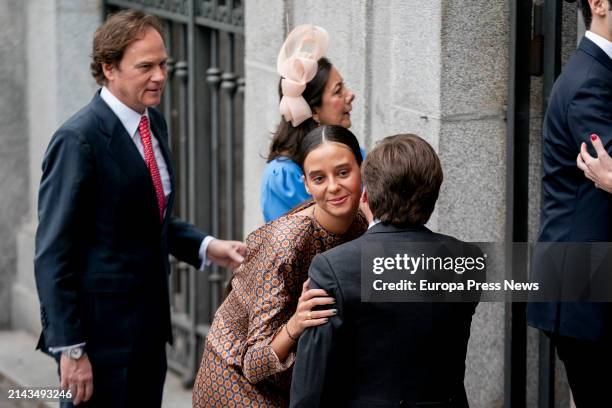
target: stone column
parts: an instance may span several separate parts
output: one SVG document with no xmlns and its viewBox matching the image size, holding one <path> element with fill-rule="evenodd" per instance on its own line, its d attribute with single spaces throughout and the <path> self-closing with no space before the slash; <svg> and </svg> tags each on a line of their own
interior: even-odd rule
<svg viewBox="0 0 612 408">
<path fill-rule="evenodd" d="M 279 100 L 277 87 L 279 79 L 276 69 L 276 59 L 286 34 L 286 18 L 289 8 L 286 1 L 250 0 L 244 3 L 245 11 L 245 96 L 244 161 L 243 171 L 244 183 L 244 218 L 243 230 L 245 236 L 264 222 L 259 203 L 260 176 L 266 163 L 265 159 L 272 134 L 281 116 L 277 108 Z"/>
<path fill-rule="evenodd" d="M 25 87 L 28 103 L 24 110 L 29 129 L 29 190 L 29 195 L 22 201 L 29 204 L 29 215 L 17 233 L 18 260 L 17 274 L 12 289 L 12 324 L 14 328 L 27 330 L 36 334 L 40 328 L 38 299 L 35 286 L 33 267 L 35 230 L 37 221 L 37 195 L 41 174 L 41 165 L 44 152 L 53 133 L 67 118 L 87 103 L 92 97 L 96 87 L 89 71 L 89 65 L 93 33 L 102 20 L 100 0 L 31 0 L 25 4 L 27 41 L 25 48 L 27 57 L 27 81 Z"/>
<path fill-rule="evenodd" d="M 506 110 L 508 83 L 508 56 L 509 20 L 507 3 L 502 1 L 488 3 L 445 0 L 443 4 L 441 27 L 441 121 L 439 153 L 445 172 L 445 180 L 437 206 L 439 230 L 467 241 L 480 242 L 484 241 L 503 242 L 505 238 L 506 196 Z M 470 401 L 477 407 L 494 407 L 503 405 L 504 363 L 504 303 L 481 303 L 473 320 L 466 367 L 466 384 Z"/>
<path fill-rule="evenodd" d="M 28 197 L 28 124 L 26 118 L 26 89 L 27 71 L 24 45 L 26 40 L 25 21 L 25 3 L 19 0 L 0 0 L 0 60 L 0 81 L 2 88 L 0 95 L 0 175 L 0 267 L 0 328 L 6 328 L 10 323 L 11 310 L 10 303 L 10 287 L 14 279 L 17 260 L 16 241 L 15 232 L 27 216 L 29 210 Z"/>
</svg>

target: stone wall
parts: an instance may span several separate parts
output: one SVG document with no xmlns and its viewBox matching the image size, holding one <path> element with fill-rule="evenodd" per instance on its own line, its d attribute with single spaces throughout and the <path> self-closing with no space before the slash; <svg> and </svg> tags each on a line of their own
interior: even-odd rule
<svg viewBox="0 0 612 408">
<path fill-rule="evenodd" d="M 25 15 L 25 3 L 21 0 L 0 0 L 0 61 L 0 81 L 2 88 L 0 95 L 0 175 L 0 248 L 0 319 L 0 328 L 6 328 L 10 323 L 11 310 L 10 289 L 15 276 L 17 261 L 16 239 L 15 232 L 27 216 L 29 210 L 28 189 L 28 135 L 26 82 L 27 78 L 26 53 L 24 45 L 26 41 Z"/>
<path fill-rule="evenodd" d="M 33 262 L 36 221 L 37 195 L 41 174 L 41 166 L 44 152 L 53 133 L 67 118 L 87 103 L 93 96 L 96 86 L 89 72 L 89 65 L 93 33 L 102 20 L 101 0 L 30 0 L 26 2 L 17 1 L 26 8 L 25 28 L 27 40 L 23 46 L 27 60 L 27 77 L 21 93 L 27 96 L 28 103 L 22 108 L 29 131 L 23 139 L 29 142 L 26 147 L 29 158 L 29 168 L 23 174 L 29 174 L 24 182 L 22 204 L 29 213 L 22 222 L 13 226 L 17 237 L 18 266 L 12 290 L 12 327 L 38 333 L 40 326 L 37 295 L 34 280 Z"/>
<path fill-rule="evenodd" d="M 441 109 L 440 116 L 439 152 L 445 173 L 445 180 L 437 206 L 439 230 L 464 240 L 477 242 L 490 241 L 499 242 L 504 240 L 506 231 L 506 112 L 508 85 L 508 66 L 509 10 L 506 2 L 459 2 L 448 0 L 444 2 L 441 26 L 442 34 L 441 42 L 442 48 L 440 88 Z M 504 361 L 504 303 L 481 303 L 473 320 L 466 367 L 466 384 L 469 398 L 475 407 L 501 407 L 503 403 Z"/>
</svg>

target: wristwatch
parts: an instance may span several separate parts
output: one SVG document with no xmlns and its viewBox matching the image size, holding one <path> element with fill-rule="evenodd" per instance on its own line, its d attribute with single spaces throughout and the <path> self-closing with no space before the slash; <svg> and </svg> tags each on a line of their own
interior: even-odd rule
<svg viewBox="0 0 612 408">
<path fill-rule="evenodd" d="M 71 359 L 76 360 L 80 359 L 84 354 L 85 356 L 85 351 L 83 346 L 77 346 L 64 351 L 63 354 L 70 358 Z"/>
</svg>

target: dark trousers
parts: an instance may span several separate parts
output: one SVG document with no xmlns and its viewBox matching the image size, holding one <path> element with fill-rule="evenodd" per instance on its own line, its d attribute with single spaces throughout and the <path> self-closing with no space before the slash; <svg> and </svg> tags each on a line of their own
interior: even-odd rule
<svg viewBox="0 0 612 408">
<path fill-rule="evenodd" d="M 136 407 L 157 408 L 161 407 L 167 365 L 165 347 L 155 352 L 149 352 L 135 355 L 127 365 L 106 365 L 102 363 L 92 363 L 94 389 L 92 397 L 89 401 L 76 406 L 70 402 L 60 402 L 60 408 L 111 408 Z M 57 357 L 59 374 L 59 359 Z"/>
<path fill-rule="evenodd" d="M 553 336 L 552 340 L 556 347 L 559 357 L 564 363 L 575 403 L 577 408 L 606 407 L 612 407 L 612 394 L 611 390 L 612 382 L 612 344 L 608 342 L 598 342 L 562 336 Z"/>
</svg>

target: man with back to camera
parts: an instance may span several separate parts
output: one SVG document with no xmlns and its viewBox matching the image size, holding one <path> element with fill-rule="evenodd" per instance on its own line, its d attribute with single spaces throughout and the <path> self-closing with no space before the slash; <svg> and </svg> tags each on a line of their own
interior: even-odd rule
<svg viewBox="0 0 612 408">
<path fill-rule="evenodd" d="M 580 6 L 587 31 L 578 48 L 564 67 L 552 90 L 543 128 L 542 161 L 543 168 L 540 242 L 612 242 L 612 202 L 609 194 L 596 188 L 576 167 L 576 159 L 582 143 L 600 138 L 607 150 L 611 152 L 612 132 L 612 5 L 610 0 L 580 0 Z M 612 316 L 610 303 L 529 303 L 527 315 L 529 324 L 544 331 L 550 337 L 565 367 L 577 408 L 611 406 L 612 398 L 608 389 L 611 382 L 612 350 L 610 346 Z M 574 273 L 589 274 L 588 267 L 572 266 L 584 264 L 568 252 L 560 261 L 564 277 Z M 536 252 L 534 272 L 538 274 L 540 255 Z"/>
<path fill-rule="evenodd" d="M 291 407 L 398 407 L 463 408 L 468 406 L 464 385 L 465 360 L 472 316 L 478 303 L 384 302 L 361 302 L 361 264 L 363 249 L 403 242 L 433 242 L 462 243 L 454 238 L 432 232 L 424 226 L 433 212 L 443 178 L 441 164 L 433 148 L 417 135 L 401 134 L 384 138 L 367 156 L 362 166 L 364 189 L 361 204 L 370 224 L 368 231 L 361 237 L 318 255 L 313 260 L 309 271 L 310 287 L 323 289 L 336 300 L 337 313 L 324 325 L 308 328 L 299 339 L 291 386 Z M 480 256 L 480 251 L 468 244 L 464 255 Z"/>
<path fill-rule="evenodd" d="M 152 106 L 159 105 L 167 75 L 167 57 L 160 23 L 155 17 L 129 10 L 112 15 L 94 34 L 91 72 L 101 88 L 91 102 L 64 123 L 53 136 L 45 154 L 39 196 L 39 224 L 36 235 L 35 276 L 41 305 L 42 333 L 37 347 L 55 356 L 59 366 L 61 388 L 71 390 L 74 400 L 62 406 L 124 407 L 131 406 L 160 407 L 166 371 L 165 343 L 172 341 L 168 284 L 169 268 L 168 253 L 200 269 L 209 261 L 233 268 L 240 264 L 246 249 L 242 242 L 215 239 L 171 215 L 176 186 L 170 156 L 166 123 L 161 114 Z"/>
</svg>

